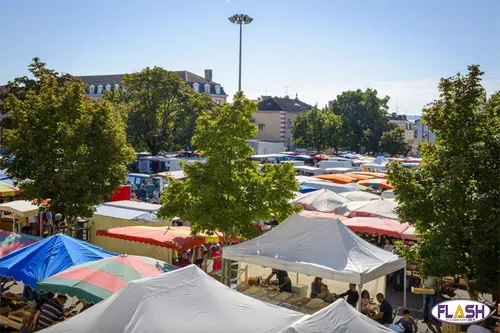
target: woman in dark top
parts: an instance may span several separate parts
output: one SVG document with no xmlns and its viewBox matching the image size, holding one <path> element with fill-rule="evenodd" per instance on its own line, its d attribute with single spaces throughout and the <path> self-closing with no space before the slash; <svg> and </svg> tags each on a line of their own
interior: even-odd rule
<svg viewBox="0 0 500 333">
<path fill-rule="evenodd" d="M 276 269 L 272 269 L 272 273 L 270 274 L 266 280 L 266 283 L 269 284 L 271 279 L 275 274 L 278 279 L 279 289 L 280 292 L 287 292 L 292 293 L 292 286 L 291 281 L 286 271 Z"/>
<path fill-rule="evenodd" d="M 356 307 L 356 303 L 358 302 L 359 298 L 359 294 L 357 290 L 356 289 L 356 284 L 349 284 L 349 290 L 337 296 L 340 298 L 344 298 L 343 297 L 347 296 L 347 300 L 346 300 L 351 306 Z"/>
<path fill-rule="evenodd" d="M 316 297 L 321 291 L 322 282 L 322 278 L 318 277 L 315 277 L 314 281 L 311 285 L 311 291 L 310 298 L 316 298 Z"/>
</svg>

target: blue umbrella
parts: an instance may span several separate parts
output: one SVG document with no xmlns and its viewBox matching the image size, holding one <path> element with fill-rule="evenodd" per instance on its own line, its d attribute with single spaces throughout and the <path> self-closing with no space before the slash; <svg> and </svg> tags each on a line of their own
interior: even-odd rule
<svg viewBox="0 0 500 333">
<path fill-rule="evenodd" d="M 318 188 L 309 186 L 301 185 L 301 187 L 299 191 L 301 193 L 308 193 L 319 190 Z"/>
<path fill-rule="evenodd" d="M 64 235 L 54 235 L 10 253 L 4 257 L 0 259 L 0 276 L 12 277 L 15 281 L 20 281 L 34 289 L 37 282 L 49 277 L 76 265 L 114 256 L 117 254 L 110 252 L 89 243 Z"/>
</svg>

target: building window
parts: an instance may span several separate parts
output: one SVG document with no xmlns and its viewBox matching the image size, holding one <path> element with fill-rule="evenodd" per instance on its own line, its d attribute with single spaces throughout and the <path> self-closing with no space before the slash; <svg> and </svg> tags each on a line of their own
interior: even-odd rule
<svg viewBox="0 0 500 333">
<path fill-rule="evenodd" d="M 97 88 L 97 94 L 102 94 L 103 85 L 98 85 Z"/>
<path fill-rule="evenodd" d="M 119 84 L 115 84 L 115 90 L 120 90 L 120 85 Z"/>
<path fill-rule="evenodd" d="M 219 105 L 220 105 L 220 100 L 216 100 L 216 104 Z"/>
<path fill-rule="evenodd" d="M 221 94 L 221 87 L 220 85 L 216 85 L 215 88 L 215 93 L 219 95 Z"/>
<path fill-rule="evenodd" d="M 109 84 L 108 83 L 105 87 L 106 92 L 107 91 L 111 91 L 111 87 L 113 87 Z"/>
<path fill-rule="evenodd" d="M 194 84 L 193 82 L 193 90 L 198 93 L 199 93 L 199 84 L 195 82 Z"/>
<path fill-rule="evenodd" d="M 94 94 L 95 92 L 95 87 L 94 85 L 90 85 L 89 88 L 89 94 Z"/>
<path fill-rule="evenodd" d="M 265 128 L 265 124 L 258 124 L 258 130 L 263 130 Z"/>
<path fill-rule="evenodd" d="M 205 87 L 205 93 L 210 94 L 210 84 L 205 84 L 204 89 Z"/>
</svg>

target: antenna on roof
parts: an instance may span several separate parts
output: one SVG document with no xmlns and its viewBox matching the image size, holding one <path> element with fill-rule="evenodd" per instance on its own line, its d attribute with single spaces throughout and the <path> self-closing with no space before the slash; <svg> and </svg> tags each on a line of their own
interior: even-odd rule
<svg viewBox="0 0 500 333">
<path fill-rule="evenodd" d="M 267 95 L 267 88 L 265 88 L 265 95 Z"/>
<path fill-rule="evenodd" d="M 292 87 L 293 86 L 285 86 L 284 84 L 283 88 L 284 86 L 286 90 L 285 91 L 285 98 L 288 98 L 288 89 Z"/>
<path fill-rule="evenodd" d="M 396 113 L 399 114 L 399 106 L 398 102 L 399 98 L 396 98 Z"/>
</svg>

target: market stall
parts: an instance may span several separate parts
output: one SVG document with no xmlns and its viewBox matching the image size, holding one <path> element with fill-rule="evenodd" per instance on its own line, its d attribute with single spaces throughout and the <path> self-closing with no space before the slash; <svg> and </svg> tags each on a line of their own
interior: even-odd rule
<svg viewBox="0 0 500 333">
<path fill-rule="evenodd" d="M 15 221 L 20 218 L 24 218 L 35 215 L 39 213 L 39 209 L 40 207 L 34 204 L 30 201 L 24 200 L 17 200 L 6 203 L 0 204 L 0 211 L 6 211 L 14 214 L 10 217 L 12 220 L 12 227 L 8 230 L 15 231 Z M 6 226 L 2 220 L 2 229 L 6 229 Z"/>
<path fill-rule="evenodd" d="M 375 194 L 366 192 L 358 191 L 356 192 L 350 192 L 340 193 L 340 195 L 352 201 L 365 201 L 378 200 L 381 198 L 380 195 Z"/>
<path fill-rule="evenodd" d="M 189 249 L 202 244 L 220 241 L 218 236 L 211 236 L 203 234 L 199 235 L 192 235 L 190 227 L 161 227 L 136 226 L 132 227 L 113 228 L 97 231 L 96 243 L 105 244 L 106 248 L 119 253 L 126 253 L 151 257 L 171 263 L 174 256 L 174 251 L 179 252 Z"/>
<path fill-rule="evenodd" d="M 315 178 L 312 178 L 312 180 L 308 180 L 301 183 L 300 182 L 298 183 L 302 186 L 307 186 L 314 187 L 320 189 L 328 189 L 336 193 L 340 193 L 356 191 L 360 191 L 360 190 L 357 186 L 350 184 L 348 185 L 344 184 L 340 184 Z"/>
<path fill-rule="evenodd" d="M 394 333 L 394 331 L 378 323 L 357 311 L 344 300 L 340 299 L 331 305 L 315 313 L 311 316 L 305 317 L 283 330 L 282 333 L 316 333 L 333 332 L 333 330 L 327 330 L 324 328 L 335 328 L 335 332 L 353 333 L 358 332 L 383 333 Z"/>
<path fill-rule="evenodd" d="M 310 211 L 318 211 L 327 213 L 331 213 L 338 207 L 345 203 L 350 202 L 350 200 L 345 198 L 342 196 L 327 189 L 321 189 L 304 195 L 294 200 L 293 203 L 301 206 Z"/>
<path fill-rule="evenodd" d="M 228 332 L 251 333 L 278 333 L 304 316 L 303 314 L 287 309 L 274 306 L 241 294 L 221 284 L 195 266 L 191 265 L 168 273 L 130 282 L 120 291 L 77 316 L 44 330 L 44 333 L 64 332 L 68 333 L 87 332 L 118 332 L 139 333 L 174 332 L 196 332 L 211 333 Z"/>
<path fill-rule="evenodd" d="M 352 217 L 381 217 L 398 220 L 398 218 L 395 211 L 398 206 L 397 202 L 393 199 L 382 199 L 365 202 L 364 205 L 356 206 L 353 204 L 347 202 L 346 207 L 348 207 L 348 211 L 347 216 Z"/>
<path fill-rule="evenodd" d="M 223 252 L 223 258 L 260 266 L 267 267 L 267 271 L 263 270 L 257 275 L 249 269 L 250 276 L 264 276 L 272 268 L 298 273 L 309 277 L 304 284 L 310 285 L 313 277 L 317 276 L 331 281 L 325 282 L 330 287 L 335 280 L 344 283 L 339 292 L 347 291 L 346 284 L 351 283 L 359 285 L 359 289 L 363 290 L 363 285 L 373 282 L 377 290 L 371 289 L 370 293 L 385 291 L 385 276 L 401 269 L 406 269 L 406 260 L 368 243 L 360 238 L 339 220 L 305 216 L 301 214 L 294 214 L 272 230 L 251 240 L 225 248 Z M 406 290 L 404 296 L 404 305 L 406 305 Z"/>
<path fill-rule="evenodd" d="M 356 181 L 356 178 L 351 177 L 340 174 L 326 174 L 322 175 L 315 176 L 312 178 L 315 178 L 340 184 L 348 184 L 352 183 Z"/>
<path fill-rule="evenodd" d="M 404 232 L 409 228 L 409 224 L 405 223 L 401 223 L 396 220 L 392 219 L 383 218 L 377 217 L 357 217 L 353 218 L 347 219 L 342 222 L 350 229 L 355 232 L 368 233 L 376 233 L 381 235 L 385 235 L 401 239 L 407 239 L 416 240 L 416 235 L 410 232 L 406 233 Z"/>
<path fill-rule="evenodd" d="M 24 247 L 7 255 L 0 259 L 0 276 L 10 277 L 35 289 L 37 282 L 63 271 L 72 266 L 116 255 L 117 254 L 104 250 L 101 248 L 80 240 L 64 235 L 55 235 Z"/>
</svg>

